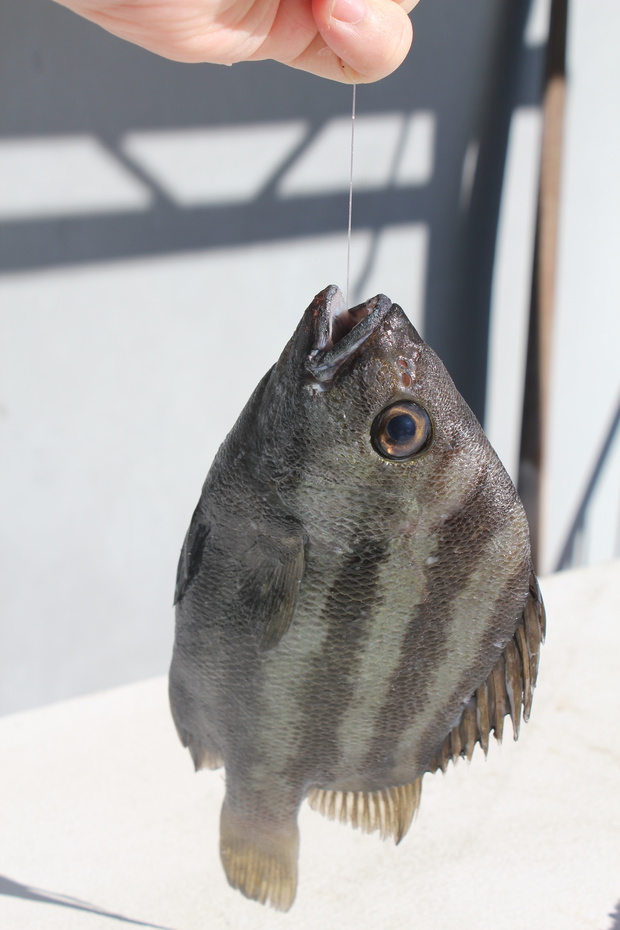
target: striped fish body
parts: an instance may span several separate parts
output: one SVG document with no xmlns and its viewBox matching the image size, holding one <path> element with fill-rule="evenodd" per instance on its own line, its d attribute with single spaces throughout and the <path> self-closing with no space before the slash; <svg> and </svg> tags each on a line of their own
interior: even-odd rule
<svg viewBox="0 0 620 930">
<path fill-rule="evenodd" d="M 382 295 L 348 311 L 337 288 L 329 287 L 314 299 L 277 364 L 263 378 L 219 451 L 207 478 L 181 552 L 176 588 L 176 637 L 170 676 L 171 707 L 177 728 L 197 767 L 226 767 L 226 795 L 222 811 L 220 851 L 229 882 L 249 897 L 288 910 L 295 896 L 298 842 L 297 813 L 305 797 L 325 813 L 401 839 L 418 801 L 421 776 L 463 753 L 469 756 L 477 740 L 486 750 L 491 729 L 500 738 L 504 714 L 510 712 L 517 727 L 522 703 L 529 714 L 545 617 L 532 570 L 526 518 L 513 485 L 439 359 L 418 335 L 401 308 Z"/>
</svg>

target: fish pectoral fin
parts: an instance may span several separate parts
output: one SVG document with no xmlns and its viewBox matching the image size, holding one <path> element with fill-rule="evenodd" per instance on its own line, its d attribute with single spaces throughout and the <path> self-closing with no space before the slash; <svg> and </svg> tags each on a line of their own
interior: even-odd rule
<svg viewBox="0 0 620 930">
<path fill-rule="evenodd" d="M 333 820 L 338 820 L 366 832 L 379 831 L 383 839 L 392 836 L 397 845 L 407 832 L 420 803 L 422 779 L 419 778 L 412 783 L 371 792 L 326 790 L 314 788 L 309 791 L 307 797 L 311 808 Z"/>
<path fill-rule="evenodd" d="M 299 834 L 296 821 L 275 825 L 271 829 L 261 828 L 247 818 L 236 815 L 227 805 L 226 800 L 222 808 L 220 826 L 220 856 L 229 884 L 248 898 L 287 912 L 294 902 L 297 884 L 297 866 L 299 843 Z"/>
<path fill-rule="evenodd" d="M 181 600 L 189 586 L 195 577 L 201 565 L 205 545 L 210 529 L 201 514 L 200 503 L 194 511 L 181 551 L 178 564 L 175 591 L 173 604 L 175 605 Z"/>
<path fill-rule="evenodd" d="M 527 600 L 515 632 L 487 679 L 474 693 L 465 707 L 459 722 L 445 738 L 438 752 L 428 768 L 429 773 L 441 768 L 445 772 L 451 759 L 454 763 L 461 756 L 471 759 L 475 744 L 479 742 L 486 756 L 491 732 L 499 743 L 503 740 L 504 716 L 509 714 L 512 720 L 514 739 L 518 739 L 522 710 L 524 721 L 529 719 L 538 672 L 540 648 L 545 639 L 546 623 L 545 609 L 536 576 L 532 571 Z"/>
<path fill-rule="evenodd" d="M 298 599 L 305 564 L 303 536 L 299 535 L 277 536 L 260 535 L 243 556 L 244 568 L 250 572 L 239 592 L 241 600 L 240 608 L 256 625 L 260 648 L 265 649 L 273 648 L 282 638 L 290 626 Z"/>
</svg>

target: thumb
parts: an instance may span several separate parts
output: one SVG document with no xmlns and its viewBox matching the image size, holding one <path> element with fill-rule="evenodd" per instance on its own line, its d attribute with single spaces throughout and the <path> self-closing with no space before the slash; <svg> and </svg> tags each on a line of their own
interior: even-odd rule
<svg viewBox="0 0 620 930">
<path fill-rule="evenodd" d="M 342 63 L 342 81 L 352 83 L 364 83 L 378 80 L 393 72 L 402 62 L 410 49 L 413 33 L 412 26 L 405 8 L 409 9 L 416 5 L 417 0 L 405 0 L 403 7 L 395 0 L 312 0 L 313 15 L 318 29 L 325 43 Z"/>
</svg>

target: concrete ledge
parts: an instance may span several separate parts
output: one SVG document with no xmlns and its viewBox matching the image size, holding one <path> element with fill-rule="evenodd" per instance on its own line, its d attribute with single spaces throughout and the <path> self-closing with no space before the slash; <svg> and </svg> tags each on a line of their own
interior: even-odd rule
<svg viewBox="0 0 620 930">
<path fill-rule="evenodd" d="M 413 930 L 620 930 L 620 562 L 553 576 L 542 584 L 550 623 L 531 723 L 524 727 L 519 742 L 492 746 L 486 763 L 481 754 L 442 775 L 425 778 L 421 810 L 408 836 L 399 847 L 327 821 L 305 807 L 301 815 L 300 886 L 297 901 L 287 916 L 249 902 L 228 888 L 218 858 L 218 822 L 224 782 L 221 773 L 193 774 L 188 754 L 178 744 L 168 711 L 164 678 L 0 719 L 0 926 L 5 930 L 43 930 L 143 925 L 179 930 L 238 928 L 405 928 Z"/>
</svg>

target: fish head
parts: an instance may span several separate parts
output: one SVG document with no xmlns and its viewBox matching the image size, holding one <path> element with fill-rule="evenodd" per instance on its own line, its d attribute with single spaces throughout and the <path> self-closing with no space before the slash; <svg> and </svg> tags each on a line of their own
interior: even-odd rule
<svg viewBox="0 0 620 930">
<path fill-rule="evenodd" d="M 400 306 L 381 294 L 349 310 L 339 289 L 331 285 L 315 297 L 273 371 L 263 398 L 260 429 L 263 454 L 280 473 L 282 490 L 291 485 L 313 489 L 333 486 L 362 493 L 407 493 L 410 500 L 424 497 L 424 506 L 450 510 L 450 498 L 460 502 L 468 484 L 473 487 L 489 464 L 495 466 L 496 458 L 480 426 L 436 354 L 422 339 Z"/>
</svg>

